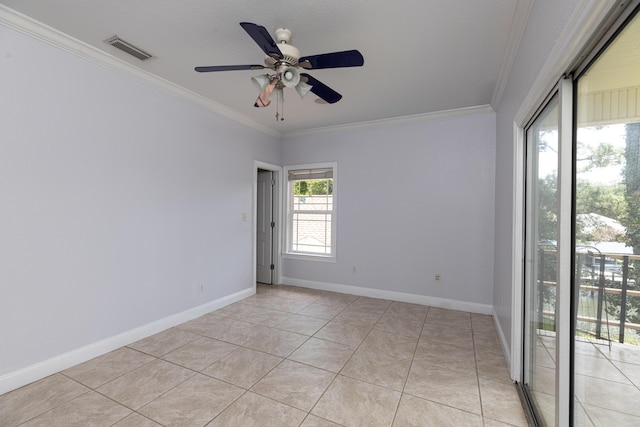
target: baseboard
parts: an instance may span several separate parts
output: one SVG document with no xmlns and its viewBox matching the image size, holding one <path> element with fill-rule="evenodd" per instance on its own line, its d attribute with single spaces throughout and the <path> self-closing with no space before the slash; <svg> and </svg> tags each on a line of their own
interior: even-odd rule
<svg viewBox="0 0 640 427">
<path fill-rule="evenodd" d="M 384 290 L 355 286 L 313 281 L 286 277 L 282 277 L 282 284 L 320 290 L 336 292 L 382 299 L 426 305 L 436 307 L 456 310 L 488 315 L 493 315 L 493 306 L 489 305 L 448 299 Z"/>
<path fill-rule="evenodd" d="M 166 317 L 114 336 L 99 341 L 23 368 L 0 376 L 0 395 L 56 373 L 147 337 L 231 304 L 254 294 L 256 289 L 252 287 L 218 299 Z"/>
<path fill-rule="evenodd" d="M 509 368 L 509 373 L 513 381 L 512 363 L 511 362 L 512 359 L 511 354 L 511 348 L 507 341 L 500 323 L 498 319 L 498 316 L 494 308 L 492 315 L 494 322 L 495 327 L 498 334 L 499 340 L 502 347 L 503 353 L 505 357 L 507 365 Z"/>
</svg>

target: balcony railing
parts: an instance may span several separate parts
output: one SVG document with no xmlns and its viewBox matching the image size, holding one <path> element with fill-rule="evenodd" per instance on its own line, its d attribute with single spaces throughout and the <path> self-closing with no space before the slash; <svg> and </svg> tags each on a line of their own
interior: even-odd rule
<svg viewBox="0 0 640 427">
<path fill-rule="evenodd" d="M 615 331 L 617 330 L 617 342 L 625 343 L 625 333 L 629 330 L 640 331 L 640 324 L 628 320 L 629 316 L 640 318 L 640 313 L 635 312 L 633 305 L 629 303 L 631 299 L 640 298 L 640 290 L 632 273 L 640 268 L 640 255 L 601 252 L 594 248 L 579 248 L 576 252 L 576 285 L 574 289 L 574 316 L 578 333 L 594 336 L 596 339 L 615 340 Z M 556 249 L 540 248 L 538 270 L 538 319 L 540 328 L 555 330 L 556 309 L 555 296 L 557 283 L 553 280 L 556 276 L 556 264 L 557 254 Z M 634 334 L 633 343 L 638 344 L 640 340 L 640 334 Z M 640 309 L 640 299 L 638 299 L 636 307 Z M 609 331 L 614 328 L 614 337 Z M 629 309 L 634 311 L 630 314 Z"/>
</svg>

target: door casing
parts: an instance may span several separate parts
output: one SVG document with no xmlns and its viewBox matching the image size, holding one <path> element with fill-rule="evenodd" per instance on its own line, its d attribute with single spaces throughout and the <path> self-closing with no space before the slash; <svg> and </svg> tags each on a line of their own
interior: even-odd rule
<svg viewBox="0 0 640 427">
<path fill-rule="evenodd" d="M 260 283 L 273 284 L 273 268 L 275 267 L 273 245 L 275 234 L 274 202 L 272 197 L 275 193 L 275 185 L 274 172 L 261 169 L 258 170 L 257 189 L 256 222 L 256 281 Z"/>
<path fill-rule="evenodd" d="M 282 218 L 282 197 L 281 193 L 282 167 L 277 165 L 261 161 L 255 160 L 253 163 L 253 201 L 252 211 L 254 216 L 252 223 L 252 285 L 255 289 L 256 285 L 257 255 L 257 219 L 255 215 L 257 207 L 258 169 L 273 171 L 273 178 L 275 181 L 273 199 L 273 221 L 275 225 L 273 232 L 273 254 L 272 259 L 274 264 L 274 268 L 272 272 L 272 284 L 277 284 L 281 283 L 281 260 L 282 234 L 281 230 Z"/>
</svg>

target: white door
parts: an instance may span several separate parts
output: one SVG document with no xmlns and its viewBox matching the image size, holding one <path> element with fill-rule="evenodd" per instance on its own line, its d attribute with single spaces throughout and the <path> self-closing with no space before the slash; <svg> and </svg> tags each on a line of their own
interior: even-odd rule
<svg viewBox="0 0 640 427">
<path fill-rule="evenodd" d="M 261 283 L 272 284 L 273 260 L 273 231 L 275 226 L 273 216 L 273 194 L 274 180 L 272 171 L 258 170 L 257 189 L 257 208 L 256 217 L 257 225 L 256 260 L 257 264 L 256 269 L 256 280 Z"/>
</svg>

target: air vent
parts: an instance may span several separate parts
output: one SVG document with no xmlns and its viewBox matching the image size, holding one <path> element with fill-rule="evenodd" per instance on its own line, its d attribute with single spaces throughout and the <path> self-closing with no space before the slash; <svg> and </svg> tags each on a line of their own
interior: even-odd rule
<svg viewBox="0 0 640 427">
<path fill-rule="evenodd" d="M 146 60 L 152 57 L 152 55 L 137 47 L 128 42 L 125 41 L 117 36 L 114 36 L 104 41 L 107 43 L 128 54 L 133 56 L 142 61 Z"/>
</svg>

